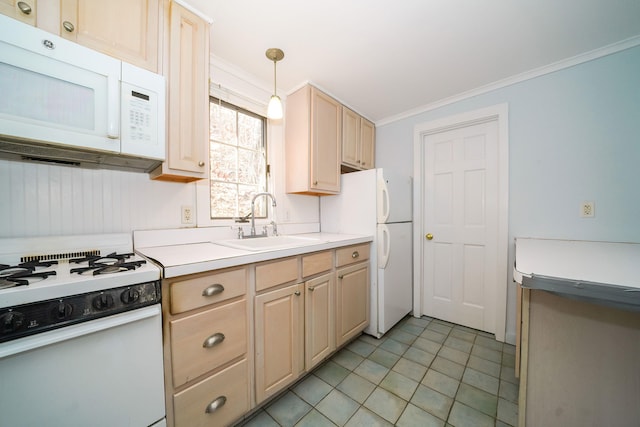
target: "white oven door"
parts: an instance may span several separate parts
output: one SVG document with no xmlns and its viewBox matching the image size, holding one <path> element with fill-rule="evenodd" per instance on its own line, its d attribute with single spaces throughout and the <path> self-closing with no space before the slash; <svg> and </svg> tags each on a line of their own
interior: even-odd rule
<svg viewBox="0 0 640 427">
<path fill-rule="evenodd" d="M 2 425 L 12 426 L 87 427 L 146 427 L 152 425 L 162 425 L 165 416 L 160 304 L 123 313 L 0 344 L 0 417 Z"/>
</svg>

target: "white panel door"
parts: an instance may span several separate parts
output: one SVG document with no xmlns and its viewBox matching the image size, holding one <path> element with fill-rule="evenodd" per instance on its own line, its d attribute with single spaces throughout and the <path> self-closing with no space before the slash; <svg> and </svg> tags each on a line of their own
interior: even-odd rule
<svg viewBox="0 0 640 427">
<path fill-rule="evenodd" d="M 425 234 L 423 238 L 423 311 L 427 315 L 489 332 L 495 333 L 495 307 L 497 280 L 498 256 L 498 124 L 496 120 L 423 136 L 424 154 L 423 230 Z"/>
</svg>

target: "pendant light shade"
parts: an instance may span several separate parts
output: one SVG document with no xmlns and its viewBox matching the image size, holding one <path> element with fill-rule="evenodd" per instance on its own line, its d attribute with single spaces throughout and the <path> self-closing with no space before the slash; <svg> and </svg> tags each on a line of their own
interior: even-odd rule
<svg viewBox="0 0 640 427">
<path fill-rule="evenodd" d="M 275 120 L 282 119 L 283 115 L 283 111 L 282 102 L 280 98 L 277 94 L 276 63 L 284 58 L 284 53 L 281 49 L 275 48 L 271 48 L 266 51 L 266 57 L 274 62 L 274 93 L 271 97 L 268 105 L 267 114 L 267 118 Z"/>
<path fill-rule="evenodd" d="M 281 119 L 283 116 L 283 109 L 282 102 L 279 96 L 274 94 L 271 97 L 268 105 L 267 116 L 270 119 Z"/>
</svg>

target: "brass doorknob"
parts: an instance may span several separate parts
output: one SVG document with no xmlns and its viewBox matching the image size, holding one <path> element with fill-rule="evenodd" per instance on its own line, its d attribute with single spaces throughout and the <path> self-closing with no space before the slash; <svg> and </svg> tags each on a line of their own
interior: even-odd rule
<svg viewBox="0 0 640 427">
<path fill-rule="evenodd" d="M 433 235 L 430 233 L 426 234 L 425 236 L 427 240 L 431 240 L 433 239 Z"/>
</svg>

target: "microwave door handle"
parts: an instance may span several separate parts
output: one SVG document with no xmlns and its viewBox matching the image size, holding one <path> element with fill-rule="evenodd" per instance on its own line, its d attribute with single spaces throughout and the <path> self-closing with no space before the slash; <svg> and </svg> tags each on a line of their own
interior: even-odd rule
<svg viewBox="0 0 640 427">
<path fill-rule="evenodd" d="M 119 98 L 120 92 L 119 83 L 119 79 L 114 76 L 110 75 L 107 78 L 107 121 L 107 137 L 110 139 L 119 139 L 119 129 L 120 131 L 119 120 L 120 116 L 119 111 Z"/>
</svg>

